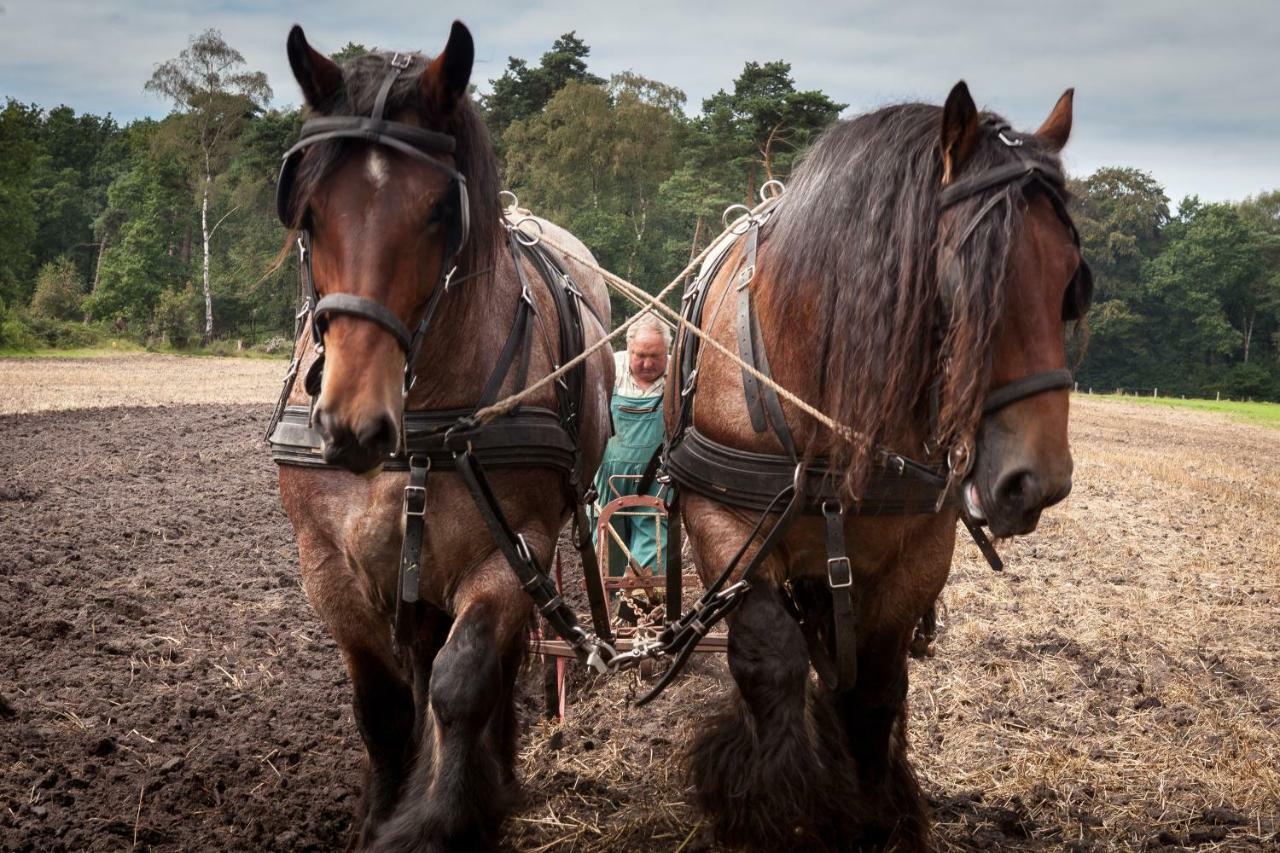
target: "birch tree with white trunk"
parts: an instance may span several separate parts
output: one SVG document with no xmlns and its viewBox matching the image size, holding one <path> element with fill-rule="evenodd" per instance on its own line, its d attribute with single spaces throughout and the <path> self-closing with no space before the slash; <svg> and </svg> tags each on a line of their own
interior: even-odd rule
<svg viewBox="0 0 1280 853">
<path fill-rule="evenodd" d="M 210 244 L 217 229 L 237 208 L 225 211 L 211 227 L 210 204 L 214 178 L 224 166 L 231 143 L 246 119 L 256 111 L 265 108 L 272 95 L 264 73 L 245 69 L 245 57 L 225 42 L 219 31 L 209 29 L 192 38 L 188 47 L 175 58 L 158 65 L 144 88 L 171 101 L 186 118 L 195 147 L 192 168 L 200 199 L 202 248 L 202 275 L 204 306 L 203 338 L 206 343 L 213 335 L 213 316 L 210 269 Z"/>
</svg>

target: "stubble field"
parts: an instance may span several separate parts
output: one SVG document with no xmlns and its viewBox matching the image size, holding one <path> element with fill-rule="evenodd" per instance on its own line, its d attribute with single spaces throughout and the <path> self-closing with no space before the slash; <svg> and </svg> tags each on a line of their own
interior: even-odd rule
<svg viewBox="0 0 1280 853">
<path fill-rule="evenodd" d="M 344 847 L 360 783 L 361 752 L 339 655 L 307 604 L 299 582 L 291 531 L 275 495 L 275 471 L 260 438 L 284 365 L 277 362 L 136 356 L 125 359 L 0 361 L 0 849 L 336 849 Z M 961 545 L 947 590 L 937 657 L 912 664 L 911 737 L 914 763 L 933 804 L 937 849 L 1145 848 L 1276 849 L 1280 834 L 1280 432 L 1215 415 L 1079 398 L 1073 400 L 1074 492 L 1031 536 L 1000 546 L 1009 568 L 994 575 L 970 545 Z M 706 850 L 709 845 L 700 818 L 687 804 L 677 757 L 690 731 L 723 695 L 727 674 L 720 660 L 704 659 L 656 704 L 629 708 L 633 679 L 591 684 L 578 677 L 564 724 L 542 721 L 540 670 L 530 666 L 521 700 L 523 804 L 508 824 L 505 843 L 513 850 Z"/>
</svg>

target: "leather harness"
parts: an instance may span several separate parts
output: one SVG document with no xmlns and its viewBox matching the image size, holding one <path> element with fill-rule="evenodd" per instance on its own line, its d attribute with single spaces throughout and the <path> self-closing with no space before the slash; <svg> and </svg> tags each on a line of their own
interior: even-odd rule
<svg viewBox="0 0 1280 853">
<path fill-rule="evenodd" d="M 671 502 L 678 501 L 679 489 L 687 489 L 727 505 L 764 513 L 743 550 L 785 498 L 787 503 L 735 588 L 740 596 L 748 590 L 756 570 L 800 512 L 823 515 L 832 622 L 819 625 L 793 595 L 789 606 L 803 629 L 815 671 L 832 690 L 851 690 L 857 678 L 856 626 L 859 607 L 844 535 L 846 516 L 903 516 L 958 508 L 960 518 L 992 567 L 999 572 L 1003 564 L 981 526 L 969 516 L 951 488 L 950 465 L 920 462 L 890 451 L 878 451 L 874 472 L 859 500 L 849 507 L 841 498 L 839 478 L 823 459 L 803 459 L 791 434 L 776 390 L 742 370 L 745 402 L 754 432 L 772 431 L 786 455 L 752 452 L 713 442 L 692 424 L 700 350 L 698 337 L 682 332 L 677 339 L 679 395 L 676 425 L 664 448 L 661 468 L 673 484 Z M 717 278 L 735 241 L 744 242 L 739 262 L 729 284 L 737 293 L 736 332 L 740 357 L 766 377 L 772 377 L 751 294 L 761 227 L 783 205 L 781 197 L 756 216 L 710 262 L 685 291 L 682 313 L 687 324 L 700 327 L 711 282 Z M 1013 184 L 1024 189 L 1034 185 L 1046 191 L 1059 217 L 1067 226 L 1078 249 L 1080 237 L 1065 207 L 1062 174 L 1051 164 L 1025 157 L 1009 126 L 988 120 L 986 124 L 1016 155 L 1016 161 L 952 183 L 941 192 L 940 211 L 987 191 Z M 1072 374 L 1065 368 L 1031 374 L 990 391 L 982 409 L 984 417 L 1031 396 L 1072 386 Z M 1088 309 L 1094 283 L 1088 265 L 1082 260 L 1064 298 L 1063 321 L 1079 320 Z M 961 234 L 964 241 L 994 205 L 982 207 Z M 740 550 L 708 593 L 719 589 L 741 558 Z M 670 671 L 644 701 L 648 701 L 669 682 Z M 943 270 L 944 281 L 956 286 L 954 272 Z M 822 639 L 823 633 L 832 636 L 833 656 Z M 678 555 L 668 572 L 679 571 Z"/>
<path fill-rule="evenodd" d="M 681 578 L 679 488 L 688 489 L 727 504 L 761 512 L 753 531 L 691 610 L 668 623 L 658 640 L 620 655 L 613 650 L 604 589 L 585 518 L 587 472 L 582 472 L 578 428 L 586 390 L 584 365 L 571 370 L 555 383 L 557 411 L 527 406 L 480 426 L 472 414 L 492 404 L 514 368 L 515 387 L 525 387 L 536 308 L 521 261 L 530 261 L 555 301 L 560 359 L 567 361 L 584 350 L 583 297 L 547 248 L 520 240 L 507 222 L 508 245 L 522 288 L 512 328 L 474 408 L 463 411 L 405 411 L 401 450 L 384 461 L 388 469 L 410 471 L 404 494 L 405 533 L 398 580 L 395 641 L 409 642 L 419 587 L 429 471 L 454 470 L 468 489 L 495 543 L 549 625 L 585 662 L 602 672 L 633 666 L 646 658 L 672 656 L 672 664 L 637 706 L 654 699 L 681 670 L 701 638 L 742 600 L 760 567 L 801 512 L 821 513 L 826 521 L 827 575 L 833 607 L 834 663 L 824 651 L 823 626 L 812 626 L 797 606 L 815 668 L 830 686 L 846 691 L 855 684 L 857 600 L 843 533 L 846 515 L 899 515 L 932 512 L 956 505 L 947 466 L 918 462 L 888 451 L 878 453 L 875 473 L 861 500 L 849 508 L 841 501 L 837 478 L 821 459 L 803 460 L 792 438 L 776 390 L 743 371 L 746 402 L 754 430 L 774 432 L 786 456 L 754 453 L 719 444 L 700 434 L 691 423 L 699 360 L 697 338 L 682 333 L 678 341 L 680 375 L 677 426 L 645 475 L 672 481 L 668 608 L 678 613 Z M 384 119 L 387 93 L 413 60 L 398 53 L 391 60 L 370 116 L 315 117 L 304 123 L 299 142 L 285 153 L 276 200 L 280 219 L 299 231 L 303 304 L 296 318 L 294 357 L 267 432 L 277 464 L 327 467 L 308 407 L 288 405 L 304 351 L 300 337 L 309 326 L 317 356 L 303 383 L 313 403 L 321 388 L 326 317 L 340 313 L 373 322 L 395 338 L 406 356 L 405 391 L 412 387 L 417 351 L 456 270 L 452 264 L 470 229 L 465 176 L 434 156 L 455 151 L 452 136 Z M 390 147 L 446 173 L 457 190 L 458 205 L 437 284 L 414 331 L 384 305 L 353 294 L 318 295 L 312 275 L 310 239 L 304 213 L 294 209 L 293 182 L 306 148 L 318 142 L 351 138 Z M 485 468 L 551 468 L 565 475 L 595 632 L 586 633 L 520 534 L 512 529 L 492 491 Z M 750 295 L 761 223 L 765 213 L 751 220 L 742 261 L 735 273 L 738 345 L 742 359 L 767 377 L 772 376 Z M 1020 157 L 1018 169 L 1003 167 L 955 183 L 942 192 L 941 208 L 1007 183 L 1038 184 L 1047 188 L 1060 216 L 1071 226 L 1060 192 L 1061 176 L 1052 166 Z M 1070 373 L 1060 370 L 1031 375 L 991 392 L 983 410 L 986 415 L 1028 396 L 1069 386 Z M 685 290 L 682 313 L 689 324 L 700 325 L 707 292 L 729 253 L 727 246 Z M 1064 320 L 1083 315 L 1093 280 L 1082 262 L 1072 306 L 1064 305 Z M 989 540 L 961 508 L 961 517 L 995 568 L 1001 566 Z M 773 522 L 736 583 L 727 583 L 770 518 Z M 968 231 L 992 208 L 981 209 Z"/>
<path fill-rule="evenodd" d="M 304 123 L 299 141 L 285 153 L 277 193 L 277 210 L 284 225 L 298 228 L 303 304 L 296 318 L 294 356 L 267 432 L 276 463 L 326 468 L 320 436 L 311 428 L 311 412 L 321 388 L 326 317 L 341 313 L 377 324 L 395 339 L 406 355 L 404 394 L 412 387 L 418 351 L 439 303 L 452 287 L 453 262 L 471 230 L 465 176 L 433 155 L 453 153 L 457 144 L 452 136 L 384 119 L 383 113 L 392 84 L 413 64 L 410 56 L 392 56 L 370 117 L 344 116 L 313 118 Z M 554 352 L 546 325 L 541 322 L 524 264 L 530 262 L 553 299 L 560 358 L 566 362 L 584 350 L 583 305 L 594 313 L 561 264 L 544 246 L 518 238 L 515 226 L 505 221 L 507 245 L 522 289 L 509 334 L 474 407 L 463 411 L 405 411 L 401 449 L 384 461 L 385 468 L 410 472 L 404 492 L 405 533 L 399 569 L 394 638 L 398 647 L 410 641 L 418 599 L 427 502 L 427 480 L 431 469 L 455 471 L 468 489 L 497 546 L 549 625 L 587 662 L 603 670 L 613 655 L 605 595 L 585 516 L 586 493 L 579 438 L 580 415 L 586 400 L 585 365 L 576 366 L 555 383 L 557 411 L 525 406 L 481 426 L 472 419 L 473 413 L 492 404 L 510 377 L 519 389 L 527 382 L 535 323 L 542 326 L 550 356 Z M 294 210 L 293 183 L 305 149 L 319 141 L 357 139 L 393 148 L 449 175 L 457 191 L 457 213 L 451 224 L 439 278 L 414 332 L 383 304 L 354 294 L 332 293 L 319 297 L 312 274 L 310 232 L 303 212 Z M 485 468 L 549 468 L 563 474 L 575 524 L 575 542 L 582 559 L 596 635 L 584 631 L 521 535 L 512 529 L 491 489 Z M 305 348 L 298 345 L 307 326 L 317 355 L 303 382 L 313 407 L 288 405 Z"/>
</svg>

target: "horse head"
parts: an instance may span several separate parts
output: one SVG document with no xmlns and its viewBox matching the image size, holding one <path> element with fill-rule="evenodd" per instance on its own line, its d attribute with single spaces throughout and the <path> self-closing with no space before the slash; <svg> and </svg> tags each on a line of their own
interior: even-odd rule
<svg viewBox="0 0 1280 853">
<path fill-rule="evenodd" d="M 303 233 L 310 253 L 308 274 L 315 302 L 311 320 L 314 341 L 323 359 L 309 377 L 308 390 L 313 394 L 313 425 L 323 439 L 325 460 L 359 473 L 375 468 L 400 445 L 404 405 L 430 306 L 445 288 L 449 271 L 463 260 L 472 208 L 467 192 L 468 148 L 491 148 L 466 93 L 474 57 L 473 40 L 465 25 L 455 21 L 445 49 L 431 61 L 417 54 L 365 55 L 339 66 L 309 45 L 300 27 L 292 28 L 287 43 L 289 60 L 310 112 L 299 142 L 287 157 L 280 185 L 280 212 L 287 225 Z"/>
<path fill-rule="evenodd" d="M 1042 126 L 1033 135 L 1017 134 L 996 117 L 980 115 L 964 82 L 954 87 L 943 110 L 941 147 L 943 163 L 942 217 L 939 228 L 939 264 L 942 298 L 953 318 L 971 312 L 964 299 L 997 296 L 993 323 L 988 325 L 987 380 L 972 450 L 971 468 L 962 490 L 966 511 L 998 535 L 1026 534 L 1036 528 L 1041 510 L 1064 499 L 1071 490 L 1073 463 L 1068 441 L 1069 372 L 1067 366 L 1065 325 L 1083 319 L 1092 291 L 1092 278 L 1080 251 L 1079 237 L 1069 215 L 1057 156 L 1068 140 L 1072 121 L 1072 90 L 1063 94 Z M 960 258 L 982 258 L 984 241 L 995 241 L 1000 228 L 1008 228 L 1002 286 L 992 291 L 965 287 Z M 983 142 L 987 150 L 984 159 L 976 156 Z"/>
</svg>

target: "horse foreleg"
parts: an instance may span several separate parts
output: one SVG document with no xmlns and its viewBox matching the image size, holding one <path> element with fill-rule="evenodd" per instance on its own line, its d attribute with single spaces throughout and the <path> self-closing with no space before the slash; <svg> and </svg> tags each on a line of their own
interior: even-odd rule
<svg viewBox="0 0 1280 853">
<path fill-rule="evenodd" d="M 416 851 L 492 850 L 497 846 L 502 821 L 510 807 L 515 751 L 514 685 L 529 625 L 530 604 L 500 556 L 475 569 L 454 597 L 458 613 L 449 637 L 432 664 L 427 692 L 429 701 L 414 769 L 399 806 L 374 849 Z"/>
<path fill-rule="evenodd" d="M 802 631 L 784 607 L 777 588 L 761 581 L 750 590 L 729 620 L 728 661 L 738 692 L 727 711 L 712 719 L 696 736 L 689 751 L 689 769 L 698 804 L 708 815 L 719 840 L 730 847 L 754 850 L 821 849 L 828 846 L 825 813 L 838 798 L 829 783 L 832 778 L 819 763 L 811 728 L 806 721 L 805 685 L 808 678 L 808 659 Z"/>
<path fill-rule="evenodd" d="M 835 705 L 854 764 L 860 793 L 860 809 L 849 814 L 859 825 L 851 828 L 849 849 L 928 850 L 928 818 L 924 800 L 907 756 L 907 647 L 913 626 L 904 626 L 901 630 L 874 632 L 859 637 L 857 682 L 854 688 L 834 695 Z"/>
<path fill-rule="evenodd" d="M 354 688 L 353 707 L 355 720 L 366 749 L 368 758 L 363 796 L 357 814 L 359 828 L 354 849 L 363 849 L 373 840 L 380 824 L 389 817 L 395 805 L 412 757 L 410 746 L 415 713 L 412 689 L 392 667 L 375 653 L 361 649 L 344 650 L 344 655 Z"/>
</svg>

